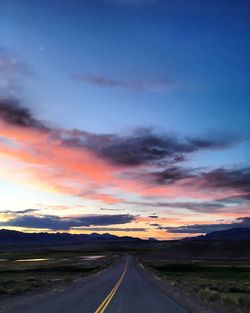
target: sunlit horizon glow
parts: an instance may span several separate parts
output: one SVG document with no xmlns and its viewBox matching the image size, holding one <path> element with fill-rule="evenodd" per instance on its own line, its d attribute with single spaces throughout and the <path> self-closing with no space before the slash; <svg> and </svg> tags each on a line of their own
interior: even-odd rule
<svg viewBox="0 0 250 313">
<path fill-rule="evenodd" d="M 34 4 L 21 0 L 4 1 L 0 3 L 1 29 L 0 60 L 0 191 L 1 198 L 0 215 L 0 228 L 29 232 L 109 233 L 120 236 L 132 236 L 141 238 L 176 239 L 234 227 L 250 227 L 250 146 L 248 72 L 248 22 L 249 5 L 245 3 L 211 2 L 202 4 L 197 0 L 175 2 L 162 0 L 133 2 L 100 0 L 82 1 L 46 1 Z"/>
</svg>

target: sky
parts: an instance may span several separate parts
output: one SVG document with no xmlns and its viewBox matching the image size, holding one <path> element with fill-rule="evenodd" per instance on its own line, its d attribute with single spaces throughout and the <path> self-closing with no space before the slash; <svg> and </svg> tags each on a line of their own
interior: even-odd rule
<svg viewBox="0 0 250 313">
<path fill-rule="evenodd" d="M 250 227 L 250 174 L 249 41 L 249 2 L 242 0 L 213 0 L 209 1 L 189 0 L 107 0 L 61 1 L 0 0 L 0 228 L 32 232 L 110 233 L 119 236 L 127 235 L 143 238 L 171 239 L 193 236 L 234 227 Z"/>
</svg>

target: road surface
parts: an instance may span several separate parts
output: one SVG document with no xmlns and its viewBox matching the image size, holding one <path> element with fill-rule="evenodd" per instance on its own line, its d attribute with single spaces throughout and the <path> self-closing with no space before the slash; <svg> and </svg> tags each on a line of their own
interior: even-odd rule
<svg viewBox="0 0 250 313">
<path fill-rule="evenodd" d="M 184 313 L 188 313 L 170 299 L 157 288 L 157 281 L 140 267 L 136 263 L 132 256 L 124 256 L 112 266 L 108 269 L 94 275 L 87 277 L 83 282 L 79 282 L 60 292 L 41 297 L 32 297 L 24 302 L 15 305 L 11 308 L 1 312 L 8 313 L 105 313 Z"/>
</svg>

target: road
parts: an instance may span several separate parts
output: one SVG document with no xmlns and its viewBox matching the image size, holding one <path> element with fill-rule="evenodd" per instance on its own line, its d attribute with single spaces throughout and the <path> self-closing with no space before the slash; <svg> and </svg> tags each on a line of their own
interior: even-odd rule
<svg viewBox="0 0 250 313">
<path fill-rule="evenodd" d="M 64 290 L 60 292 L 41 297 L 31 297 L 27 301 L 21 302 L 2 312 L 7 313 L 104 313 L 175 313 L 188 313 L 175 303 L 164 294 L 160 290 L 157 286 L 157 281 L 137 264 L 132 256 L 124 256 L 112 266 L 110 268 L 99 273 L 88 277 L 82 282 L 76 283 Z"/>
</svg>

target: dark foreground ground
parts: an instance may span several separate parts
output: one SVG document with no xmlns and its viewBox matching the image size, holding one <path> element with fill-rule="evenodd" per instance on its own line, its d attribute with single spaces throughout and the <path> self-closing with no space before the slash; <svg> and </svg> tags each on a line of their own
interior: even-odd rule
<svg viewBox="0 0 250 313">
<path fill-rule="evenodd" d="M 172 261 L 159 261 L 152 261 L 143 262 L 146 267 L 154 271 L 155 275 L 168 284 L 168 293 L 179 303 L 186 302 L 182 305 L 189 307 L 189 311 L 194 312 L 200 312 L 201 310 L 196 304 L 203 305 L 212 312 L 237 312 L 241 313 L 246 312 L 250 312 L 250 267 L 249 262 L 229 261 Z"/>
<path fill-rule="evenodd" d="M 9 246 L 0 247 L 0 313 L 53 313 L 120 312 L 156 312 L 228 313 L 243 313 L 250 312 L 250 272 L 249 241 L 227 243 L 223 241 L 195 242 L 171 241 L 173 242 L 112 242 L 86 243 L 82 245 L 38 246 Z"/>
<path fill-rule="evenodd" d="M 81 312 L 88 313 L 97 312 L 122 313 L 141 312 L 145 313 L 149 312 L 162 313 L 166 312 L 173 313 L 183 313 L 187 312 L 171 300 L 159 289 L 156 280 L 136 264 L 135 259 L 130 256 L 124 256 L 118 260 L 109 268 L 99 273 L 86 278 L 84 281 L 76 283 L 63 291 L 43 296 L 34 296 L 22 302 L 14 302 L 1 312 L 10 313 L 43 313 L 47 312 L 56 313 L 72 313 Z"/>
</svg>

